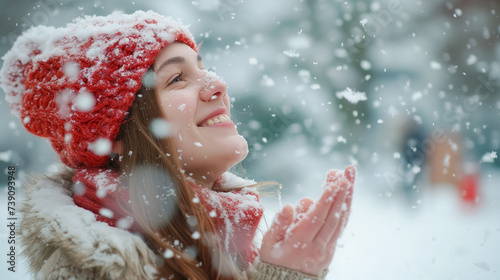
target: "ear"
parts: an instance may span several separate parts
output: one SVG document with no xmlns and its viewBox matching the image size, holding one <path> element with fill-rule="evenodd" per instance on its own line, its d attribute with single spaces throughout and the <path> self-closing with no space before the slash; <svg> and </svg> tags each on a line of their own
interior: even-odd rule
<svg viewBox="0 0 500 280">
<path fill-rule="evenodd" d="M 120 139 L 120 141 L 115 141 L 113 145 L 113 149 L 112 152 L 116 154 L 121 155 L 123 154 L 123 143 Z"/>
</svg>

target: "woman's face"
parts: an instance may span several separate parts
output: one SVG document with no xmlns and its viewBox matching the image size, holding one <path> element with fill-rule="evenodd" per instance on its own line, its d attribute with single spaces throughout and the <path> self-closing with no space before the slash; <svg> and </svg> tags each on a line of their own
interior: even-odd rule
<svg viewBox="0 0 500 280">
<path fill-rule="evenodd" d="M 231 167 L 245 158 L 248 152 L 248 148 L 246 140 L 238 134 L 235 124 L 230 120 L 230 102 L 227 93 L 227 85 L 213 73 L 206 70 L 198 54 L 186 44 L 175 42 L 164 48 L 156 58 L 153 66 L 156 75 L 155 90 L 163 115 L 172 128 L 171 136 L 177 145 L 179 157 L 187 176 L 193 177 L 200 184 L 210 187 L 213 182 Z"/>
</svg>

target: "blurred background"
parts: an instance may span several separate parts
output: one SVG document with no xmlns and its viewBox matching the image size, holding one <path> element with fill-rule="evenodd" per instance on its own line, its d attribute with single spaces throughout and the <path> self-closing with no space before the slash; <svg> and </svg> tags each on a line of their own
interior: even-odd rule
<svg viewBox="0 0 500 280">
<path fill-rule="evenodd" d="M 198 42 L 203 42 L 201 53 L 206 67 L 212 67 L 227 82 L 233 104 L 232 115 L 249 144 L 250 153 L 243 163 L 246 176 L 259 181 L 276 180 L 284 186 L 280 196 L 264 199 L 269 218 L 285 203 L 295 204 L 303 197 L 319 198 L 325 174 L 332 168 L 341 169 L 350 164 L 359 168 L 351 218 L 338 247 L 328 279 L 500 279 L 500 160 L 496 157 L 500 149 L 500 2 L 495 0 L 412 1 L 408 0 L 350 1 L 329 0 L 255 1 L 230 0 L 150 1 L 111 0 L 107 1 L 46 0 L 2 1 L 0 16 L 0 55 L 5 54 L 19 35 L 30 26 L 39 24 L 61 26 L 82 15 L 106 15 L 115 10 L 130 13 L 140 9 L 151 10 L 180 19 L 187 24 Z M 0 170 L 5 171 L 9 165 L 17 165 L 19 183 L 30 172 L 47 172 L 47 167 L 57 159 L 49 144 L 27 133 L 19 120 L 11 116 L 3 92 L 0 102 Z M 6 222 L 6 172 L 0 172 L 0 217 Z M 16 273 L 8 272 L 3 260 L 0 266 L 1 279 L 29 279 L 21 265 Z M 0 228 L 0 252 L 7 248 L 5 228 Z"/>
</svg>

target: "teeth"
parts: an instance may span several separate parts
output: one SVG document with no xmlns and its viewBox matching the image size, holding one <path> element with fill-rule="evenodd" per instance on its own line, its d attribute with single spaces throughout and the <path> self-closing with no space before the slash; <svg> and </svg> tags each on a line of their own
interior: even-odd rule
<svg viewBox="0 0 500 280">
<path fill-rule="evenodd" d="M 231 119 L 225 114 L 223 114 L 212 118 L 207 121 L 206 122 L 206 126 L 210 126 L 216 124 L 228 121 Z"/>
</svg>

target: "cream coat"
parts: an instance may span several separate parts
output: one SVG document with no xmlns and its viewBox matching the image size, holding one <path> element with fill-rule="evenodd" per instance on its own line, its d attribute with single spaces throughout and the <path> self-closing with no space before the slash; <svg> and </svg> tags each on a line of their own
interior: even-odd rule
<svg viewBox="0 0 500 280">
<path fill-rule="evenodd" d="M 22 255 L 27 258 L 29 267 L 36 279 L 154 279 L 153 275 L 156 270 L 154 264 L 155 256 L 142 239 L 122 229 L 111 227 L 105 223 L 97 221 L 92 213 L 75 205 L 72 199 L 71 183 L 60 179 L 53 180 L 46 178 L 25 187 L 24 202 L 21 211 L 22 217 L 20 225 L 20 240 L 23 247 Z"/>
</svg>

